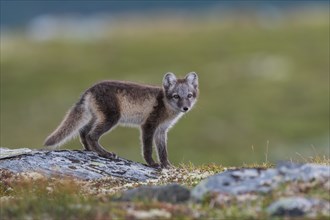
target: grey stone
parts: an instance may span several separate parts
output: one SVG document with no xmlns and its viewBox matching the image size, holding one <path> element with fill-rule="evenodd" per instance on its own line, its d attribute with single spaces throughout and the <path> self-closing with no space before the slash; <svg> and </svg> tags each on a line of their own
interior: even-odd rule
<svg viewBox="0 0 330 220">
<path fill-rule="evenodd" d="M 178 203 L 187 201 L 190 197 L 190 190 L 184 187 L 177 184 L 169 184 L 171 185 L 157 186 L 143 186 L 123 192 L 123 193 L 119 199 L 119 200 L 124 201 L 132 201 L 136 200 L 149 201 L 156 201 L 174 203 Z"/>
<path fill-rule="evenodd" d="M 122 178 L 131 181 L 144 181 L 148 179 L 153 179 L 158 177 L 158 170 L 140 163 L 135 162 L 121 158 L 109 159 L 98 156 L 96 153 L 88 151 L 72 150 L 65 150 L 47 151 L 19 149 L 15 150 L 11 150 L 4 148 L 0 148 L 0 169 L 6 169 L 15 173 L 28 172 L 38 172 L 46 176 L 61 176 L 72 177 L 85 180 L 112 176 Z"/>
<path fill-rule="evenodd" d="M 329 213 L 328 215 L 330 215 L 329 211 L 329 202 L 322 200 L 300 197 L 288 197 L 286 198 L 281 198 L 278 200 L 272 203 L 267 209 L 268 214 L 272 216 L 286 216 L 295 217 L 308 215 L 311 216 L 317 216 L 317 214 L 323 210 Z"/>
<path fill-rule="evenodd" d="M 274 169 L 243 169 L 227 171 L 210 177 L 200 182 L 192 191 L 192 198 L 198 201 L 202 200 L 206 194 L 223 193 L 234 195 L 248 193 L 267 193 L 278 186 L 281 183 L 289 181 L 305 181 L 303 182 L 311 181 L 315 179 L 330 179 L 330 166 L 325 166 L 313 164 L 301 164 L 281 163 Z"/>
<path fill-rule="evenodd" d="M 15 156 L 24 154 L 32 152 L 32 150 L 28 148 L 11 149 L 5 148 L 0 148 L 0 159 L 5 158 L 7 158 Z"/>
<path fill-rule="evenodd" d="M 222 193 L 233 194 L 233 195 L 251 192 L 268 192 L 271 188 L 270 186 L 277 184 L 276 180 L 271 179 L 268 177 L 272 175 L 277 172 L 273 169 L 265 171 L 254 169 L 240 169 L 242 170 L 227 171 L 210 177 L 200 183 L 193 189 L 192 193 L 192 197 L 197 200 L 202 200 L 205 195 L 209 193 Z"/>
<path fill-rule="evenodd" d="M 286 181 L 300 180 L 301 181 L 310 181 L 317 178 L 319 179 L 322 178 L 329 178 L 330 176 L 330 167 L 317 164 L 296 164 L 288 162 L 279 162 L 281 163 L 277 164 L 277 169 L 281 175 L 285 178 Z"/>
</svg>

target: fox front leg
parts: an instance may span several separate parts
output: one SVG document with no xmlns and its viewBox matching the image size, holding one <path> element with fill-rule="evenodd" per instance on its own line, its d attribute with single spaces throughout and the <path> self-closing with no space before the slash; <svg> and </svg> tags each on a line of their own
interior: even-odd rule
<svg viewBox="0 0 330 220">
<path fill-rule="evenodd" d="M 157 149 L 159 160 L 162 168 L 168 168 L 173 167 L 169 161 L 168 159 L 167 146 L 167 129 L 158 128 L 155 133 L 155 134 L 154 138 Z"/>
<path fill-rule="evenodd" d="M 144 124 L 146 125 L 141 126 L 141 131 L 142 149 L 142 153 L 145 160 L 149 166 L 154 167 L 159 167 L 159 164 L 154 161 L 152 157 L 152 151 L 153 137 L 155 130 L 153 126 L 149 124 Z"/>
</svg>

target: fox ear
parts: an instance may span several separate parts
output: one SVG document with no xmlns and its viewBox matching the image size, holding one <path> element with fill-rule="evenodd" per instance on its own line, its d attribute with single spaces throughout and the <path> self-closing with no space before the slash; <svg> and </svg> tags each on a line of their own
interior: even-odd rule
<svg viewBox="0 0 330 220">
<path fill-rule="evenodd" d="M 168 89 L 176 84 L 177 79 L 175 75 L 173 73 L 169 72 L 165 74 L 163 80 L 163 87 L 166 89 Z"/>
<path fill-rule="evenodd" d="M 198 87 L 198 76 L 195 72 L 191 72 L 187 74 L 185 78 L 185 80 L 196 88 Z"/>
</svg>

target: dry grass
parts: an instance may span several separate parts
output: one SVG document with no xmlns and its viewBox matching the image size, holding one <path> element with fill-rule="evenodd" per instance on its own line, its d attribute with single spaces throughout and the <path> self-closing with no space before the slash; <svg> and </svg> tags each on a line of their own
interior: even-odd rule
<svg viewBox="0 0 330 220">
<path fill-rule="evenodd" d="M 162 171 L 158 179 L 145 182 L 130 182 L 117 178 L 112 177 L 91 181 L 80 181 L 72 179 L 54 178 L 46 178 L 37 173 L 32 173 L 14 174 L 7 171 L 1 170 L 0 175 L 0 195 L 1 219 L 23 219 L 21 218 L 44 219 L 138 219 L 142 218 L 157 219 L 167 219 L 234 218 L 266 218 L 267 214 L 264 208 L 271 203 L 274 199 L 289 195 L 307 195 L 330 201 L 326 193 L 330 186 L 330 182 L 313 182 L 309 184 L 299 183 L 284 184 L 281 188 L 266 196 L 256 195 L 239 196 L 234 198 L 226 196 L 220 197 L 226 202 L 221 205 L 218 204 L 219 198 L 210 198 L 199 204 L 192 203 L 176 204 L 171 204 L 152 201 L 148 202 L 119 202 L 114 200 L 122 191 L 142 185 L 158 185 L 167 184 L 175 182 L 191 188 L 208 176 L 233 168 L 224 167 L 220 165 L 213 164 L 198 166 L 197 167 L 190 163 L 181 165 L 174 169 Z M 269 163 L 259 164 L 246 164 L 245 167 L 266 168 L 273 167 Z M 312 159 L 321 164 L 328 163 L 329 159 L 321 157 Z"/>
</svg>

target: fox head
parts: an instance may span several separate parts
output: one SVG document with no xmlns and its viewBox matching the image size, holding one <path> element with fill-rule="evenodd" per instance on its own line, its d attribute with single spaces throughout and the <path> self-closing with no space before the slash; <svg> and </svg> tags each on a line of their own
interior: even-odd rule
<svg viewBox="0 0 330 220">
<path fill-rule="evenodd" d="M 163 87 L 165 94 L 165 98 L 166 102 L 170 105 L 173 110 L 180 112 L 188 112 L 192 108 L 195 103 L 197 99 L 198 91 L 198 77 L 195 72 L 191 72 L 186 75 L 184 79 L 177 79 L 173 73 L 165 73 L 163 80 Z"/>
</svg>

